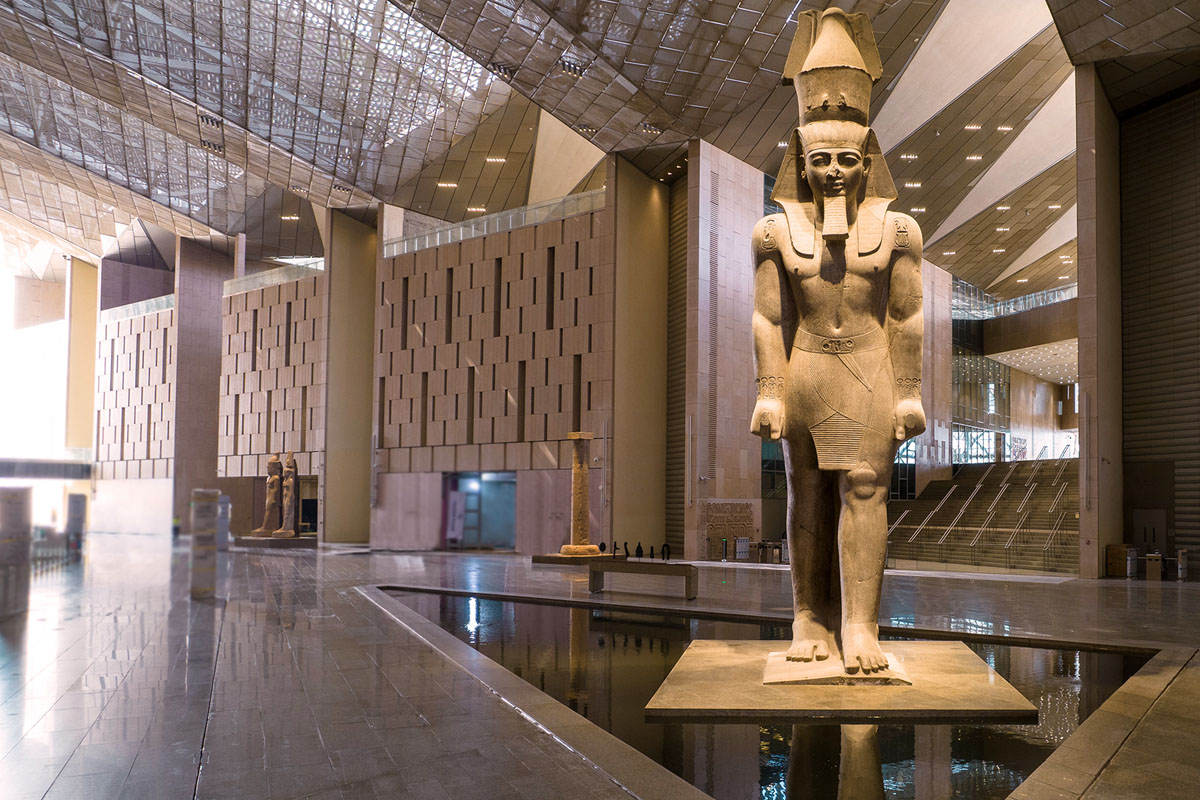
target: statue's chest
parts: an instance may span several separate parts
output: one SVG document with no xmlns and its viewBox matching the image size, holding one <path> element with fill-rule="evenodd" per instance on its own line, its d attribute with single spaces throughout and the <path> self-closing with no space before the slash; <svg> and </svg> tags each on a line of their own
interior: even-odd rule
<svg viewBox="0 0 1200 800">
<path fill-rule="evenodd" d="M 841 284 L 848 276 L 860 278 L 872 282 L 885 280 L 889 262 L 887 255 L 879 252 L 863 256 L 849 251 L 841 245 L 821 246 L 821 251 L 811 256 L 803 256 L 790 247 L 782 249 L 783 262 L 785 269 L 793 281 L 799 281 L 803 283 L 820 282 L 836 285 Z"/>
</svg>

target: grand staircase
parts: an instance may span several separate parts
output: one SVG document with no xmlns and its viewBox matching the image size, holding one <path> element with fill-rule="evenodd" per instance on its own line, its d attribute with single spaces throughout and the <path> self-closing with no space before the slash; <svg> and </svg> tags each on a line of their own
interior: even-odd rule
<svg viewBox="0 0 1200 800">
<path fill-rule="evenodd" d="M 1079 504 L 1079 462 L 1076 457 L 1045 460 L 963 466 L 951 480 L 931 482 L 916 500 L 889 502 L 888 563 L 905 560 L 1001 568 L 1025 571 L 1078 574 Z"/>
</svg>

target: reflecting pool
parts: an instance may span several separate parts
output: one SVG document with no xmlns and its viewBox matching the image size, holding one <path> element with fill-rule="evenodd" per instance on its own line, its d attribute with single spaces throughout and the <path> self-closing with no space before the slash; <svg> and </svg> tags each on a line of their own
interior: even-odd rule
<svg viewBox="0 0 1200 800">
<path fill-rule="evenodd" d="M 848 800 L 963 798 L 1005 798 L 1115 690 L 1147 661 L 1145 656 L 974 643 L 967 644 L 1040 709 L 1038 725 L 718 725 L 646 723 L 642 710 L 692 639 L 787 639 L 791 632 L 785 627 L 573 607 L 396 591 L 392 595 L 519 676 L 718 800 L 824 798 Z"/>
</svg>

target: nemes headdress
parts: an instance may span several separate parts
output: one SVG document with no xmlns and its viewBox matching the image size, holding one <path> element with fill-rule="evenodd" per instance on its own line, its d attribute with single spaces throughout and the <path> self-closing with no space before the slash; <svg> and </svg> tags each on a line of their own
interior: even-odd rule
<svg viewBox="0 0 1200 800">
<path fill-rule="evenodd" d="M 788 206 L 813 202 L 812 192 L 806 181 L 800 179 L 799 158 L 805 147 L 828 145 L 858 147 L 872 162 L 860 199 L 860 228 L 873 216 L 879 216 L 880 228 L 887 205 L 897 194 L 875 134 L 868 126 L 872 84 L 882 75 L 882 66 L 868 17 L 864 14 L 849 14 L 835 7 L 823 12 L 807 11 L 798 15 L 798 26 L 783 72 L 783 83 L 794 85 L 799 105 L 799 125 L 792 133 L 772 198 L 787 210 L 797 249 L 804 253 L 793 219 L 796 211 Z M 879 245 L 878 237 L 865 229 L 860 235 L 860 252 L 871 252 L 863 246 Z M 865 233 L 871 241 L 862 241 Z"/>
</svg>

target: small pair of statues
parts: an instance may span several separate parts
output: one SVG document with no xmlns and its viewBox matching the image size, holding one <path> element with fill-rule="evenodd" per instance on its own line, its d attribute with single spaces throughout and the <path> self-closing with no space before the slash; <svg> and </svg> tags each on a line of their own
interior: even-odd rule
<svg viewBox="0 0 1200 800">
<path fill-rule="evenodd" d="M 288 451 L 286 458 L 282 463 L 278 454 L 273 454 L 267 463 L 267 491 L 265 512 L 262 526 L 251 533 L 256 537 L 291 538 L 296 536 L 295 528 L 297 467 L 292 451 Z M 282 507 L 282 519 L 279 528 L 272 530 L 272 526 L 279 518 Z"/>
<path fill-rule="evenodd" d="M 751 428 L 756 435 L 782 442 L 788 485 L 787 530 L 795 615 L 788 660 L 802 662 L 841 657 L 846 673 L 868 675 L 886 670 L 889 662 L 879 646 L 877 621 L 887 542 L 886 500 L 898 445 L 924 431 L 926 422 L 921 400 L 922 342 L 922 235 L 914 219 L 887 207 L 898 196 L 874 133 L 868 125 L 871 88 L 883 71 L 868 17 L 832 9 L 798 15 L 798 29 L 783 74 L 795 87 L 800 111 L 772 197 L 784 211 L 764 217 L 754 229 L 755 289 L 753 324 L 758 393 Z"/>
</svg>

